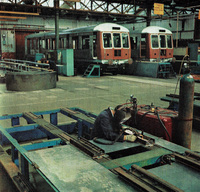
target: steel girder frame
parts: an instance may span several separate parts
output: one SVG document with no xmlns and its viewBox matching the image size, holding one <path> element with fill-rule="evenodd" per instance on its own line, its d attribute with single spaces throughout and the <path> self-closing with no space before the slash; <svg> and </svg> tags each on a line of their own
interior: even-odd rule
<svg viewBox="0 0 200 192">
<path fill-rule="evenodd" d="M 71 132 L 77 127 L 77 122 L 72 122 L 58 125 L 58 113 L 61 113 L 69 117 L 69 116 L 73 119 L 77 120 L 78 124 L 78 131 L 81 132 L 77 135 L 81 136 L 83 127 L 87 126 L 90 127 L 92 126 L 93 120 L 96 116 L 96 115 L 83 110 L 78 108 L 68 109 L 64 109 L 59 109 L 48 111 L 44 111 L 36 112 L 32 113 L 37 116 L 42 123 L 38 124 L 34 122 L 34 118 L 32 119 L 28 118 L 25 113 L 20 114 L 6 115 L 0 117 L 0 120 L 11 120 L 11 128 L 5 128 L 0 125 L 0 143 L 2 146 L 10 144 L 11 148 L 11 158 L 13 162 L 18 166 L 20 170 L 22 175 L 24 176 L 26 180 L 29 180 L 29 164 L 34 167 L 36 170 L 47 182 L 55 191 L 57 190 L 41 171 L 37 169 L 37 165 L 27 157 L 27 151 L 34 150 L 67 144 L 61 138 L 57 138 L 50 130 L 42 129 L 42 125 L 46 122 L 43 118 L 43 115 L 50 115 L 50 125 L 57 127 L 58 131 L 62 133 L 62 130 L 66 131 Z M 22 118 L 27 120 L 27 125 L 20 125 L 20 121 Z M 34 141 L 30 143 L 22 144 L 26 141 L 30 141 L 32 140 Z M 35 143 L 34 140 L 38 140 Z M 48 137 L 47 140 L 44 138 Z M 83 120 L 85 116 L 85 121 Z"/>
</svg>

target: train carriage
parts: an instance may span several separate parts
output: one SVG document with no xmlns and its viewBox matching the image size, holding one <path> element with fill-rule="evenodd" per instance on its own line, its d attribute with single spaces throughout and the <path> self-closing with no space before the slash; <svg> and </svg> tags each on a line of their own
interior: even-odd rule
<svg viewBox="0 0 200 192">
<path fill-rule="evenodd" d="M 120 66 L 132 63 L 129 30 L 121 25 L 110 23 L 103 23 L 103 24 L 73 29 L 63 30 L 59 32 L 59 49 L 74 49 L 74 59 L 76 68 L 81 68 L 90 64 L 99 64 L 103 71 L 110 71 L 116 73 Z M 43 53 L 47 59 L 52 58 L 53 53 L 55 53 L 55 32 L 47 32 L 45 33 L 34 34 L 26 36 L 26 55 L 33 55 L 37 53 Z"/>
<path fill-rule="evenodd" d="M 152 62 L 156 62 L 160 61 L 165 62 L 171 62 L 173 58 L 173 43 L 172 32 L 169 30 L 165 28 L 156 26 L 150 26 L 145 28 L 140 31 L 134 31 L 130 34 L 131 38 L 132 50 L 132 57 L 138 60 L 144 60 Z"/>
<path fill-rule="evenodd" d="M 176 75 L 172 66 L 173 56 L 173 43 L 172 32 L 165 28 L 156 26 L 150 26 L 140 30 L 139 29 L 135 30 L 133 30 L 130 34 L 131 43 L 132 51 L 132 58 L 134 62 L 132 67 L 133 71 L 132 73 L 135 75 L 154 77 L 163 77 L 161 78 L 175 77 Z"/>
</svg>

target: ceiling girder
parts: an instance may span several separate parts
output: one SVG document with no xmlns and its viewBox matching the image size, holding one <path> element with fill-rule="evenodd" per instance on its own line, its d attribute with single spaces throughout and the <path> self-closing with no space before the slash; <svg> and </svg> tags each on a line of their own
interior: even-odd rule
<svg viewBox="0 0 200 192">
<path fill-rule="evenodd" d="M 63 4 L 58 9 L 60 10 L 61 16 L 69 15 L 73 14 L 79 16 L 87 14 L 86 12 L 95 17 L 100 17 L 108 15 L 117 18 L 118 21 L 122 21 L 126 19 L 126 18 L 130 18 L 135 19 L 136 17 L 140 17 L 146 19 L 148 18 L 147 12 L 151 9 L 152 11 L 154 2 L 160 3 L 164 3 L 165 7 L 165 15 L 170 16 L 170 15 L 183 14 L 195 13 L 199 10 L 200 6 L 199 0 L 194 0 L 190 1 L 186 0 L 174 0 L 175 4 L 176 5 L 172 5 L 172 0 L 106 0 L 102 1 L 98 0 L 62 0 Z M 43 15 L 50 15 L 55 12 L 54 1 L 61 2 L 61 0 L 8 0 L 8 3 L 0 3 L 1 10 L 9 10 L 11 11 L 19 8 L 19 11 L 25 10 L 27 12 L 39 12 Z M 153 15 L 152 18 L 153 18 L 157 15 Z"/>
</svg>

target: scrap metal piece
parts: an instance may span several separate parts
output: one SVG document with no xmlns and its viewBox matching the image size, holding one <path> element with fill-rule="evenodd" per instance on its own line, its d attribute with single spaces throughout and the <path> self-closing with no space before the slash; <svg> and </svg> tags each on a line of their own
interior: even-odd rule
<svg viewBox="0 0 200 192">
<path fill-rule="evenodd" d="M 132 165 L 132 166 L 131 170 L 127 170 L 121 167 L 115 168 L 114 171 L 115 171 L 124 179 L 130 182 L 135 186 L 141 190 L 147 192 L 152 192 L 157 191 L 166 192 L 170 191 L 171 192 L 182 192 L 184 191 L 180 189 L 164 180 L 146 170 L 136 165 Z"/>
</svg>

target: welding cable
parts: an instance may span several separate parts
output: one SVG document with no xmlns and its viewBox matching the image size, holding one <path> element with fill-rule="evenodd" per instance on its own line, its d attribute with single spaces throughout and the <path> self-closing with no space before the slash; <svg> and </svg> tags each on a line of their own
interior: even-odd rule
<svg viewBox="0 0 200 192">
<path fill-rule="evenodd" d="M 156 114 L 158 118 L 158 120 L 159 120 L 161 124 L 168 136 L 170 141 L 171 141 L 171 138 L 168 131 L 167 130 L 164 124 L 160 118 L 159 113 L 157 111 Z"/>
</svg>

